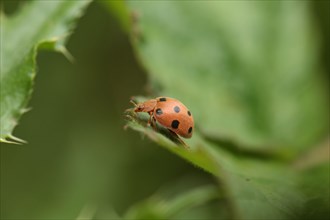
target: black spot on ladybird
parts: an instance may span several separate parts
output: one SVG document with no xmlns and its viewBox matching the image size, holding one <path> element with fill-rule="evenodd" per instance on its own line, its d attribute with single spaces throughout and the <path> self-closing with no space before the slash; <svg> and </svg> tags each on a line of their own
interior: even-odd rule
<svg viewBox="0 0 330 220">
<path fill-rule="evenodd" d="M 156 114 L 159 115 L 163 114 L 163 111 L 159 108 L 157 109 L 156 110 Z"/>
<path fill-rule="evenodd" d="M 171 127 L 175 129 L 177 129 L 180 123 L 178 120 L 173 120 L 171 124 Z"/>
<path fill-rule="evenodd" d="M 158 100 L 161 102 L 165 102 L 166 100 L 167 99 L 163 97 Z"/>
<path fill-rule="evenodd" d="M 189 116 L 191 116 L 191 112 L 188 110 L 187 112 Z"/>
<path fill-rule="evenodd" d="M 178 113 L 180 112 L 180 108 L 177 106 L 175 106 L 174 109 L 175 112 Z"/>
<path fill-rule="evenodd" d="M 192 127 L 191 127 L 188 129 L 188 133 L 191 133 L 192 131 Z"/>
</svg>

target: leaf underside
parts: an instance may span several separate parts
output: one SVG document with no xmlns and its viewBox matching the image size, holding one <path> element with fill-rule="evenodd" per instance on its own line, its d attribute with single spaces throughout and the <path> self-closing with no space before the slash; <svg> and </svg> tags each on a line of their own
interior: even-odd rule
<svg viewBox="0 0 330 220">
<path fill-rule="evenodd" d="M 316 73 L 320 72 L 317 66 L 319 57 L 317 41 L 310 40 L 316 37 L 313 30 L 308 9 L 308 2 L 237 2 L 232 3 L 212 1 L 206 3 L 178 1 L 145 2 L 127 1 L 133 18 L 131 31 L 133 42 L 138 55 L 149 73 L 152 84 L 157 94 L 177 98 L 188 106 L 192 111 L 199 130 L 205 137 L 213 140 L 228 141 L 248 150 L 273 151 L 286 151 L 296 153 L 307 148 L 317 141 L 320 133 L 325 133 L 328 125 L 324 119 L 327 115 L 325 89 Z"/>
<path fill-rule="evenodd" d="M 215 176 L 218 180 L 230 207 L 230 219 L 304 219 L 311 197 L 315 197 L 322 204 L 320 210 L 314 207 L 309 209 L 309 217 L 317 218 L 330 212 L 327 207 L 329 190 L 325 190 L 325 196 L 320 194 L 320 187 L 303 186 L 307 181 L 329 184 L 328 174 L 329 170 L 329 159 L 321 161 L 313 167 L 320 173 L 314 180 L 303 170 L 297 170 L 292 161 L 299 157 L 300 153 L 312 149 L 326 131 L 328 110 L 324 85 L 317 76 L 318 48 L 315 38 L 307 3 L 303 2 L 202 2 L 169 1 L 155 2 L 144 2 L 128 1 L 127 8 L 132 19 L 130 29 L 133 45 L 139 59 L 148 72 L 156 97 L 160 95 L 177 98 L 190 108 L 195 118 L 196 127 L 193 137 L 185 141 L 189 147 L 189 151 L 179 146 L 164 135 L 146 126 L 140 120 L 141 114 L 128 119 L 127 126 L 145 135 L 167 149 Z"/>
</svg>

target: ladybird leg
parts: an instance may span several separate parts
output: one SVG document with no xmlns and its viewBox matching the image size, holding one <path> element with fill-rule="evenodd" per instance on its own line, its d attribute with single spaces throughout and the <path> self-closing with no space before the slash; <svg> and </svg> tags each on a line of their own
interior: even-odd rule
<svg viewBox="0 0 330 220">
<path fill-rule="evenodd" d="M 177 141 L 184 146 L 185 149 L 189 149 L 189 146 L 187 145 L 186 144 L 176 133 L 169 129 L 167 130 L 174 136 L 176 141 Z"/>
<path fill-rule="evenodd" d="M 152 116 L 150 112 L 149 111 L 149 116 L 148 123 L 147 121 L 148 126 L 151 125 L 151 118 Z"/>
<path fill-rule="evenodd" d="M 152 123 L 154 123 L 153 119 L 154 119 L 152 112 L 149 112 L 149 116 L 150 116 L 148 120 L 148 126 L 152 126 L 154 129 L 154 124 Z"/>
<path fill-rule="evenodd" d="M 151 124 L 154 130 L 157 131 L 156 120 L 154 116 L 152 114 L 151 120 Z"/>
<path fill-rule="evenodd" d="M 149 111 L 150 118 L 149 116 L 148 125 L 151 126 L 153 129 L 155 127 L 154 122 L 154 118 L 152 113 L 150 112 Z"/>
</svg>

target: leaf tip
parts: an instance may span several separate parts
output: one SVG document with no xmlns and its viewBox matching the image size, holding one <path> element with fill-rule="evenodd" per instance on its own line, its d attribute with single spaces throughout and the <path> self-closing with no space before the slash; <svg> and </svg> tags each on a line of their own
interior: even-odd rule
<svg viewBox="0 0 330 220">
<path fill-rule="evenodd" d="M 56 49 L 61 53 L 72 63 L 76 62 L 75 61 L 75 59 L 73 55 L 68 51 L 66 47 L 62 46 L 61 46 L 58 48 Z"/>
<path fill-rule="evenodd" d="M 16 142 L 18 144 L 27 144 L 28 142 L 24 140 L 14 136 L 10 134 L 8 137 L 12 140 Z"/>
<path fill-rule="evenodd" d="M 26 142 L 28 141 L 23 140 L 12 135 L 8 135 L 8 137 L 4 138 L 0 138 L 0 142 L 2 143 L 15 144 L 20 145 L 28 143 Z"/>
</svg>

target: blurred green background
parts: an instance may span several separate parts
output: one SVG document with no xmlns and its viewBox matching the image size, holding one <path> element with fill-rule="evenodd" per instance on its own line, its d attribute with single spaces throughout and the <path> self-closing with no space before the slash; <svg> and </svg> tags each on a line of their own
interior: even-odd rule
<svg viewBox="0 0 330 220">
<path fill-rule="evenodd" d="M 16 145 L 1 144 L 1 219 L 75 219 L 86 205 L 90 205 L 97 210 L 95 215 L 100 219 L 109 219 L 115 215 L 112 210 L 121 215 L 134 204 L 149 197 L 161 189 L 166 189 L 172 193 L 181 193 L 190 188 L 206 184 L 217 185 L 218 180 L 202 170 L 160 147 L 139 133 L 131 130 L 124 130 L 125 121 L 123 111 L 130 106 L 129 100 L 132 95 L 154 95 L 146 72 L 135 57 L 129 38 L 114 15 L 106 8 L 104 3 L 93 2 L 88 8 L 68 42 L 67 47 L 76 60 L 71 64 L 63 55 L 53 52 L 41 51 L 37 58 L 38 73 L 36 78 L 34 91 L 30 104 L 32 110 L 23 116 L 14 134 L 28 142 L 28 144 Z M 329 3 L 325 2 L 310 3 L 310 10 L 313 16 L 315 28 L 320 29 L 319 44 L 321 48 L 319 64 L 323 69 L 321 78 L 327 81 L 329 77 L 329 34 Z M 1 1 L 5 14 L 11 15 L 19 7 L 26 3 L 21 1 Z M 203 209 L 200 219 L 211 218 L 218 218 L 217 208 L 210 204 L 208 209 Z M 319 133 L 319 140 L 324 139 L 325 133 Z M 188 213 L 181 218 L 189 219 Z"/>
</svg>

